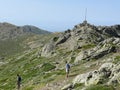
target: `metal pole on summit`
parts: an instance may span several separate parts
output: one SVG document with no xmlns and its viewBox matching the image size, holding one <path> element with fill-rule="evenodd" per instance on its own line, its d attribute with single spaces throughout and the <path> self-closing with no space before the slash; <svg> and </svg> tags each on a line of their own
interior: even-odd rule
<svg viewBox="0 0 120 90">
<path fill-rule="evenodd" d="M 87 14 L 87 7 L 85 10 L 85 20 L 86 22 Z"/>
<path fill-rule="evenodd" d="M 84 23 L 84 34 L 87 29 L 87 7 L 85 10 L 85 19 L 83 23 Z"/>
<path fill-rule="evenodd" d="M 86 27 L 87 21 L 87 7 L 85 10 L 85 17 L 84 15 L 85 20 L 83 22 Z"/>
</svg>

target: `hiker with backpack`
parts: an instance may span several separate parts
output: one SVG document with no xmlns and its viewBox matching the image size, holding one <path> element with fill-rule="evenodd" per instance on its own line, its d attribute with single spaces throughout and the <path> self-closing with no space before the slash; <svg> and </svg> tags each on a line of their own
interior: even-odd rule
<svg viewBox="0 0 120 90">
<path fill-rule="evenodd" d="M 68 64 L 66 60 L 65 70 L 66 68 L 66 78 L 68 78 L 68 74 L 69 74 L 70 67 L 69 62 Z"/>
<path fill-rule="evenodd" d="M 21 81 L 21 77 L 18 73 L 17 75 L 17 89 L 20 90 Z"/>
</svg>

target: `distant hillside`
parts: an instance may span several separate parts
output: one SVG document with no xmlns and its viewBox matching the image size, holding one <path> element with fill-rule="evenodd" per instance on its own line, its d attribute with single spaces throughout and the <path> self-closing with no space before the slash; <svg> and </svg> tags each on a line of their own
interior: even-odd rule
<svg viewBox="0 0 120 90">
<path fill-rule="evenodd" d="M 16 38 L 16 37 L 25 35 L 30 34 L 49 34 L 50 32 L 40 29 L 37 27 L 29 25 L 22 26 L 18 26 L 8 23 L 4 22 L 6 23 L 0 23 L 0 40 L 3 40 Z"/>
<path fill-rule="evenodd" d="M 42 44 L 38 44 L 36 45 L 37 42 L 32 45 L 29 46 L 29 44 L 28 46 L 29 42 L 31 42 L 37 39 L 37 37 L 45 38 L 43 37 L 45 36 L 51 33 L 52 32 L 50 32 L 40 29 L 37 27 L 29 25 L 22 26 L 18 26 L 8 23 L 0 23 L 0 57 L 3 56 L 13 55 L 17 53 L 23 52 L 28 49 L 32 47 L 32 48 L 40 45 Z M 40 41 L 39 39 L 38 41 Z M 43 42 L 42 43 L 43 45 Z"/>
<path fill-rule="evenodd" d="M 20 27 L 22 28 L 24 32 L 28 33 L 41 34 L 50 34 L 51 32 L 46 31 L 34 26 L 28 25 L 24 25 L 26 26 Z"/>
</svg>

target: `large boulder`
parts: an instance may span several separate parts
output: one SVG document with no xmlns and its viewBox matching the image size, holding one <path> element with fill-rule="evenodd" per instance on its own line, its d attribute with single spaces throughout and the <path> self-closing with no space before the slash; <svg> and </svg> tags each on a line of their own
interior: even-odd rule
<svg viewBox="0 0 120 90">
<path fill-rule="evenodd" d="M 111 71 L 112 69 L 115 65 L 114 64 L 110 62 L 111 63 L 104 63 L 99 69 L 100 72 L 107 71 Z"/>
<path fill-rule="evenodd" d="M 64 45 L 68 50 L 69 51 L 73 51 L 78 49 L 79 45 L 77 43 L 77 39 L 73 37 L 71 37 L 67 40 L 68 41 L 64 43 Z"/>
<path fill-rule="evenodd" d="M 54 50 L 55 46 L 53 42 L 50 42 L 46 44 L 42 49 L 41 56 L 45 56 L 46 57 L 51 55 L 53 50 Z"/>
<path fill-rule="evenodd" d="M 77 76 L 76 77 L 73 81 L 73 85 L 80 84 L 84 84 L 86 86 L 95 85 L 102 82 L 102 80 L 101 82 L 102 78 L 100 74 L 99 75 L 99 71 L 93 71 L 83 74 L 81 74 Z"/>
<path fill-rule="evenodd" d="M 70 33 L 65 33 L 67 34 L 60 34 L 60 37 L 59 35 L 57 42 L 56 40 L 56 45 L 64 43 L 71 35 Z"/>
<path fill-rule="evenodd" d="M 117 49 L 115 45 L 118 45 L 118 47 L 120 43 L 120 39 L 118 38 L 111 38 L 104 40 L 104 41 L 99 43 L 96 47 L 86 50 L 79 52 L 77 56 L 76 55 L 75 63 L 79 62 L 81 60 L 87 60 L 94 59 L 98 59 L 110 53 L 118 51 L 117 50 Z"/>
<path fill-rule="evenodd" d="M 115 29 L 114 29 L 110 27 L 106 27 L 103 31 L 103 34 L 107 35 L 111 37 L 119 37 L 119 36 Z"/>
<path fill-rule="evenodd" d="M 120 84 L 120 72 L 116 74 L 113 75 L 115 76 L 112 76 L 112 77 L 108 82 L 107 84 L 110 85 L 115 85 Z"/>
<path fill-rule="evenodd" d="M 81 51 L 75 59 L 75 62 L 73 63 L 77 63 L 82 60 L 87 58 L 88 56 L 88 52 L 86 51 Z"/>
<path fill-rule="evenodd" d="M 99 71 L 93 71 L 87 78 L 86 83 L 85 81 L 85 86 L 96 85 L 103 82 L 101 81 L 102 79 L 101 74 L 100 76 Z"/>
<path fill-rule="evenodd" d="M 110 77 L 111 73 L 112 73 L 112 69 L 115 65 L 112 63 L 104 63 L 99 69 L 99 71 L 101 75 L 103 78 L 107 78 Z"/>
<path fill-rule="evenodd" d="M 73 84 L 69 84 L 65 85 L 62 89 L 63 90 L 72 90 L 73 86 Z"/>
<path fill-rule="evenodd" d="M 109 44 L 105 44 L 104 46 L 103 44 L 103 47 L 97 50 L 96 51 L 93 55 L 93 56 L 90 57 L 96 59 L 103 57 L 103 56 L 112 52 L 115 52 L 116 48 L 116 47 Z"/>
<path fill-rule="evenodd" d="M 118 84 L 119 83 L 120 85 L 120 64 L 116 64 L 112 69 L 111 76 L 110 74 L 110 79 L 108 83 L 109 85 L 114 84 Z"/>
<path fill-rule="evenodd" d="M 116 32 L 119 37 L 120 37 L 120 25 L 117 25 L 113 26 L 113 30 L 114 28 Z"/>
<path fill-rule="evenodd" d="M 96 85 L 100 83 L 104 83 L 104 79 L 106 79 L 110 77 L 111 75 L 112 69 L 115 65 L 112 63 L 106 63 L 104 64 L 97 70 L 82 74 L 79 75 L 75 77 L 75 79 L 73 81 L 73 85 L 78 84 L 84 84 L 85 86 Z M 118 76 L 116 77 L 119 77 L 119 74 L 117 74 Z"/>
<path fill-rule="evenodd" d="M 73 81 L 73 85 L 78 84 L 84 84 L 86 82 L 87 78 L 88 77 L 90 72 L 87 73 L 78 75 L 78 77 L 77 75 Z"/>
</svg>

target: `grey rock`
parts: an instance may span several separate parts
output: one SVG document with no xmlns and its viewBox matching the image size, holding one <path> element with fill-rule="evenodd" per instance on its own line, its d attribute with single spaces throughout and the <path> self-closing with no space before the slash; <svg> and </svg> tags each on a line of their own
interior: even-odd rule
<svg viewBox="0 0 120 90">
<path fill-rule="evenodd" d="M 63 35 L 65 34 L 61 34 L 58 39 L 56 43 L 56 45 L 64 43 L 67 39 L 71 36 L 70 33 L 66 33 L 68 34 Z"/>
<path fill-rule="evenodd" d="M 88 56 L 88 52 L 86 51 L 81 51 L 75 59 L 75 62 L 73 63 L 77 63 L 82 60 L 87 58 Z"/>
<path fill-rule="evenodd" d="M 73 84 L 67 84 L 69 85 L 65 85 L 62 89 L 63 90 L 72 90 L 73 86 Z"/>
<path fill-rule="evenodd" d="M 85 82 L 85 86 L 96 85 L 102 82 L 102 80 L 101 82 L 102 78 L 100 74 L 99 75 L 99 71 L 93 71 L 87 78 L 87 80 Z"/>
<path fill-rule="evenodd" d="M 45 56 L 46 57 L 51 55 L 53 50 L 54 50 L 55 45 L 54 44 L 53 42 L 50 42 L 46 44 L 42 49 L 42 51 L 41 56 Z"/>
<path fill-rule="evenodd" d="M 104 64 L 97 70 L 82 74 L 79 75 L 75 77 L 75 79 L 73 81 L 73 85 L 78 84 L 85 84 L 85 86 L 95 85 L 101 83 L 105 83 L 103 82 L 104 80 L 105 79 L 110 78 L 112 70 L 115 66 L 113 63 L 106 63 Z M 117 74 L 114 75 L 114 78 L 113 75 L 110 81 L 109 80 L 109 84 L 113 81 L 115 81 L 116 79 L 115 77 L 117 76 L 117 83 L 118 81 L 119 83 L 118 77 L 120 76 L 118 72 Z"/>
<path fill-rule="evenodd" d="M 78 75 L 77 75 L 73 81 L 73 85 L 78 84 L 84 84 L 86 82 L 87 78 L 88 77 L 90 72 L 86 73 Z"/>
</svg>

